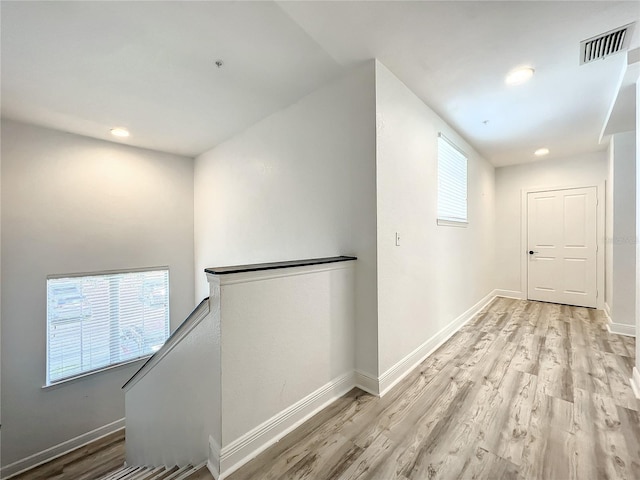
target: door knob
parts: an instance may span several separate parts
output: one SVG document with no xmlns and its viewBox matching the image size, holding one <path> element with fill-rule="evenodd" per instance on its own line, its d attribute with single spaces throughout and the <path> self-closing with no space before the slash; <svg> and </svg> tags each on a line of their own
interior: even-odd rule
<svg viewBox="0 0 640 480">
<path fill-rule="evenodd" d="M 528 252 L 531 256 L 532 255 L 538 253 L 540 253 L 532 250 L 531 250 Z"/>
</svg>

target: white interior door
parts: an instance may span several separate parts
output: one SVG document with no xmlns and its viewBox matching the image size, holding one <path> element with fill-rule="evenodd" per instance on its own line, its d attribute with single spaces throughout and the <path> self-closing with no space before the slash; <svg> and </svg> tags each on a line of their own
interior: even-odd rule
<svg viewBox="0 0 640 480">
<path fill-rule="evenodd" d="M 596 224 L 597 196 L 596 187 L 579 188 L 529 193 L 527 198 L 528 220 L 528 299 L 588 307 L 597 307 L 597 279 L 596 268 L 597 246 L 597 228 Z"/>
</svg>

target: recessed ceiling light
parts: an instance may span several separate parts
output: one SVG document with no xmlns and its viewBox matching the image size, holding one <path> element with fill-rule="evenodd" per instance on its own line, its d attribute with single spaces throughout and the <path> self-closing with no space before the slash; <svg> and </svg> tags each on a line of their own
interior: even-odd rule
<svg viewBox="0 0 640 480">
<path fill-rule="evenodd" d="M 548 148 L 541 148 L 539 149 L 538 149 L 533 153 L 537 156 L 544 156 L 550 153 Z"/>
<path fill-rule="evenodd" d="M 510 72 L 507 76 L 505 81 L 509 85 L 518 85 L 523 83 L 530 79 L 533 75 L 535 71 L 532 67 L 522 67 L 514 70 Z"/>
<path fill-rule="evenodd" d="M 130 134 L 128 130 L 124 128 L 118 127 L 116 128 L 112 128 L 111 130 L 111 134 L 118 137 L 129 137 Z"/>
</svg>

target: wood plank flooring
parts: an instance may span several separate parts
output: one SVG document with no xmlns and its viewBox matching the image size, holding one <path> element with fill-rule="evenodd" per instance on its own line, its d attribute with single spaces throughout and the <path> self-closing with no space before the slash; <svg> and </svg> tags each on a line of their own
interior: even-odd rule
<svg viewBox="0 0 640 480">
<path fill-rule="evenodd" d="M 355 389 L 335 402 L 230 476 L 227 480 L 270 479 L 314 480 L 329 479 L 431 480 L 440 479 L 534 479 L 555 480 L 640 479 L 640 403 L 634 396 L 629 384 L 635 353 L 635 339 L 608 333 L 602 312 L 590 309 L 502 298 L 497 298 L 383 398 L 379 399 Z"/>
<path fill-rule="evenodd" d="M 125 459 L 125 430 L 120 430 L 86 446 L 82 447 L 51 461 L 11 478 L 11 480 L 94 480 L 123 466 Z"/>
<path fill-rule="evenodd" d="M 121 430 L 87 445 L 74 450 L 58 458 L 11 478 L 11 480 L 144 480 L 214 480 L 205 464 L 198 466 L 167 467 L 161 466 L 150 467 L 140 466 L 124 467 L 125 457 L 125 431 Z"/>
<path fill-rule="evenodd" d="M 608 333 L 602 312 L 583 308 L 499 298 L 484 309 L 381 400 L 356 389 L 341 398 L 233 474 L 227 480 L 263 480 L 274 479 L 307 480 L 338 479 L 423 480 L 476 479 L 559 480 L 640 479 L 640 404 L 629 387 L 635 352 L 635 339 Z M 91 480 L 120 467 L 124 461 L 124 430 L 16 477 L 11 480 Z"/>
</svg>

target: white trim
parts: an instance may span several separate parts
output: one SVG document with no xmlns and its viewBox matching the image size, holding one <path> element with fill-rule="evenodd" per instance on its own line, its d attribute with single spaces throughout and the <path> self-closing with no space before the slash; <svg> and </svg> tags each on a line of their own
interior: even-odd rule
<svg viewBox="0 0 640 480">
<path fill-rule="evenodd" d="M 214 478 L 216 480 L 221 480 L 219 472 L 217 470 L 210 460 L 208 460 L 206 464 L 208 470 Z"/>
<path fill-rule="evenodd" d="M 72 451 L 101 439 L 125 428 L 125 419 L 123 418 L 116 421 L 93 430 L 34 454 L 3 467 L 0 471 L 0 479 L 6 480 L 33 468 L 53 460 L 69 453 Z"/>
<path fill-rule="evenodd" d="M 495 291 L 492 291 L 478 302 L 447 325 L 433 336 L 390 368 L 380 376 L 379 381 L 380 396 L 384 396 L 388 391 L 405 377 L 418 365 L 445 342 L 496 297 Z"/>
<path fill-rule="evenodd" d="M 113 364 L 97 369 L 84 372 L 80 374 L 62 379 L 48 385 L 44 385 L 40 388 L 44 390 L 54 389 L 82 379 L 86 377 L 105 372 L 110 370 L 128 366 L 134 363 L 148 361 L 154 354 L 149 354 L 144 356 L 118 363 Z"/>
<path fill-rule="evenodd" d="M 359 370 L 354 370 L 354 386 L 372 395 L 380 397 L 379 379 Z"/>
<path fill-rule="evenodd" d="M 632 377 L 630 380 L 631 386 L 634 393 L 636 397 L 640 400 L 640 372 L 637 367 L 634 367 L 633 370 Z"/>
<path fill-rule="evenodd" d="M 636 337 L 636 330 L 635 325 L 631 325 L 621 324 L 612 322 L 607 325 L 608 332 L 611 333 L 625 336 Z"/>
<path fill-rule="evenodd" d="M 438 218 L 436 223 L 440 226 L 444 226 L 459 227 L 464 228 L 468 227 L 469 223 L 468 220 L 463 220 L 457 221 L 439 218 Z"/>
<path fill-rule="evenodd" d="M 351 390 L 354 386 L 354 372 L 350 371 L 331 381 L 240 437 L 221 449 L 220 456 L 220 476 L 217 480 L 223 479 L 273 444 L 331 403 Z"/>
<path fill-rule="evenodd" d="M 206 464 L 207 468 L 216 480 L 220 480 L 220 453 L 221 449 L 217 442 L 212 438 L 214 437 L 209 436 L 209 456 L 208 460 Z"/>
<path fill-rule="evenodd" d="M 123 387 L 125 393 L 128 391 L 143 378 L 183 340 L 187 335 L 207 317 L 210 311 L 210 301 L 206 301 L 206 308 L 202 308 L 192 320 L 188 318 L 189 324 L 183 329 L 178 331 L 174 336 L 170 336 L 165 345 L 143 365 Z"/>
<path fill-rule="evenodd" d="M 610 333 L 614 333 L 618 335 L 624 335 L 628 337 L 636 337 L 636 325 L 627 325 L 623 323 L 615 323 L 607 313 L 606 309 L 604 312 L 605 317 L 607 317 L 607 329 Z"/>
<path fill-rule="evenodd" d="M 502 297 L 514 299 L 518 299 L 522 300 L 526 299 L 526 294 L 520 291 L 510 290 L 497 289 L 492 292 L 494 293 L 496 297 Z"/>
<path fill-rule="evenodd" d="M 521 233 L 520 237 L 521 249 L 520 275 L 521 292 L 523 292 L 524 299 L 528 299 L 528 241 L 528 233 L 527 229 L 528 219 L 528 210 L 527 206 L 528 196 L 529 193 L 596 187 L 596 244 L 597 248 L 596 259 L 596 287 L 597 293 L 596 308 L 604 310 L 605 277 L 605 234 L 606 230 L 605 221 L 605 182 L 601 181 L 594 184 L 578 185 L 537 187 L 523 188 L 521 191 L 521 214 L 520 218 L 521 226 Z"/>
<path fill-rule="evenodd" d="M 83 272 L 64 274 L 53 274 L 45 276 L 47 280 L 52 279 L 75 278 L 89 276 L 103 276 L 119 274 L 146 272 L 166 271 L 169 272 L 169 267 L 167 264 L 166 266 L 144 267 L 124 269 L 106 270 L 90 272 Z"/>
<path fill-rule="evenodd" d="M 457 143 L 452 140 L 445 134 L 440 131 L 438 133 L 438 137 L 444 139 L 452 148 L 456 149 L 459 153 L 468 158 L 468 154 L 463 151 L 457 144 Z"/>
<path fill-rule="evenodd" d="M 289 277 L 342 269 L 353 268 L 355 260 L 346 260 L 344 261 L 334 262 L 326 264 L 321 264 L 298 266 L 274 269 L 245 272 L 231 273 L 223 275 L 218 275 L 207 273 L 207 277 L 210 282 L 211 277 L 218 278 L 221 286 L 267 280 L 285 277 Z"/>
<path fill-rule="evenodd" d="M 610 333 L 627 336 L 636 337 L 636 330 L 635 325 L 631 325 L 618 323 L 613 322 L 610 314 L 610 310 L 609 305 L 605 303 L 604 313 L 606 318 L 607 324 L 607 329 Z"/>
</svg>

